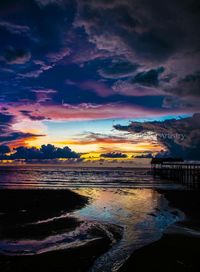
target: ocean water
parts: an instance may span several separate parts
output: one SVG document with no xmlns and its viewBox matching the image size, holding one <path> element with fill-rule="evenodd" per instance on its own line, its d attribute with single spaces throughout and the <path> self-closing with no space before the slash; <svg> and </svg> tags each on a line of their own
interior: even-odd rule
<svg viewBox="0 0 200 272">
<path fill-rule="evenodd" d="M 58 231 L 39 240 L 34 238 L 24 239 L 10 239 L 1 237 L 0 242 L 0 253 L 11 255 L 23 255 L 36 254 L 53 250 L 58 249 L 60 250 L 81 245 L 91 240 L 88 237 L 88 231 L 94 225 L 103 230 L 113 240 L 113 245 L 110 250 L 97 258 L 90 270 L 91 272 L 100 271 L 116 271 L 125 261 L 134 250 L 160 238 L 162 234 L 168 226 L 181 219 L 183 215 L 178 211 L 174 212 L 175 209 L 169 207 L 167 200 L 156 189 L 161 188 L 165 189 L 168 188 L 176 190 L 178 186 L 170 182 L 153 178 L 149 169 L 131 169 L 115 168 L 111 169 L 101 168 L 68 168 L 61 166 L 8 166 L 0 168 L 0 188 L 3 189 L 55 189 L 69 189 L 81 195 L 89 197 L 89 203 L 83 207 L 70 213 L 60 214 L 46 220 L 32 223 L 36 225 L 47 222 L 59 220 L 60 218 L 71 217 L 76 218 L 82 222 L 73 231 L 64 233 Z M 109 223 L 120 227 L 122 231 L 122 237 L 120 241 L 115 241 L 108 227 Z"/>
<path fill-rule="evenodd" d="M 151 174 L 151 170 L 148 168 L 144 169 L 140 168 L 78 168 L 59 166 L 44 166 L 42 165 L 38 166 L 30 165 L 22 166 L 0 166 L 0 188 L 21 188 L 36 189 L 40 188 L 49 189 L 84 188 L 90 187 L 91 188 L 158 188 L 177 187 L 173 182 L 165 181 L 153 178 Z"/>
</svg>

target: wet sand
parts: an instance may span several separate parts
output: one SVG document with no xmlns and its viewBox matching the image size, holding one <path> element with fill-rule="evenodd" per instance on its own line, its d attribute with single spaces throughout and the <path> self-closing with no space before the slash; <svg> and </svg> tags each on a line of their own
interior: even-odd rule
<svg viewBox="0 0 200 272">
<path fill-rule="evenodd" d="M 76 211 L 87 207 L 93 201 L 91 197 L 86 197 L 70 190 L 5 190 L 0 190 L 0 270 L 3 272 L 19 272 L 42 270 L 53 272 L 61 271 L 78 272 L 88 271 L 99 256 L 109 251 L 114 244 L 121 240 L 122 236 L 122 228 L 108 223 L 103 223 L 99 220 L 86 221 L 86 218 L 77 216 Z M 159 194 L 163 194 L 168 201 L 170 206 L 183 211 L 186 215 L 186 220 L 170 227 L 160 240 L 135 251 L 119 271 L 180 271 L 190 272 L 199 271 L 200 264 L 198 255 L 199 251 L 200 239 L 199 232 L 200 220 L 199 209 L 200 205 L 199 192 L 190 191 L 168 190 L 157 190 Z M 138 201 L 134 202 L 134 196 L 130 200 L 130 206 L 134 208 Z M 13 250 L 18 243 L 22 246 Z M 100 206 L 96 205 L 100 210 L 95 211 L 101 212 Z M 111 205 L 107 203 L 108 209 Z M 142 210 L 144 213 L 144 206 Z"/>
<path fill-rule="evenodd" d="M 160 240 L 135 251 L 126 262 L 119 270 L 120 272 L 139 271 L 159 272 L 163 271 L 188 272 L 197 272 L 200 268 L 200 260 L 199 256 L 200 248 L 200 214 L 199 210 L 200 206 L 200 192 L 196 191 L 181 191 L 159 190 L 159 193 L 163 193 L 169 202 L 169 206 L 179 209 L 185 213 L 186 219 L 169 228 Z"/>
<path fill-rule="evenodd" d="M 92 264 L 96 257 L 104 252 L 109 249 L 110 245 L 110 241 L 106 237 L 101 239 L 91 242 L 86 245 L 71 249 L 67 250 L 63 250 L 53 251 L 36 255 L 28 256 L 0 256 L 0 263 L 1 271 L 18 272 L 24 272 L 31 271 L 29 272 L 42 271 L 57 272 L 63 271 L 74 272 L 83 271 L 87 271 Z"/>
<path fill-rule="evenodd" d="M 69 190 L 5 190 L 0 190 L 0 272 L 22 272 L 42 270 L 51 272 L 64 271 L 87 271 L 97 257 L 109 249 L 113 244 L 113 242 L 103 229 L 99 225 L 101 224 L 87 222 L 71 216 L 69 213 L 81 208 L 88 204 L 90 199 Z M 121 238 L 121 229 L 113 225 L 104 224 L 104 227 L 112 234 L 116 241 Z M 22 247 L 24 244 L 34 251 L 29 251 Z M 62 246 L 59 245 L 62 237 Z M 71 242 L 71 247 L 67 247 Z"/>
<path fill-rule="evenodd" d="M 30 222 L 28 223 L 47 219 L 54 216 L 58 216 L 64 213 L 69 212 L 82 207 L 89 202 L 88 197 L 84 197 L 69 190 L 44 190 L 38 189 L 34 190 L 28 189 L 29 190 L 21 189 L 0 189 L 0 207 L 1 223 L 8 224 L 16 224 L 14 225 Z"/>
</svg>

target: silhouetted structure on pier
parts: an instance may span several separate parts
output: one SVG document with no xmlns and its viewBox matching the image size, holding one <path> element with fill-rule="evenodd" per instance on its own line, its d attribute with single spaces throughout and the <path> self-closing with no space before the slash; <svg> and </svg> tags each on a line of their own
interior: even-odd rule
<svg viewBox="0 0 200 272">
<path fill-rule="evenodd" d="M 183 159 L 179 158 L 153 158 L 151 162 L 151 167 L 153 175 L 165 179 L 175 181 L 193 188 L 200 189 L 200 163 L 195 163 L 185 162 Z"/>
</svg>

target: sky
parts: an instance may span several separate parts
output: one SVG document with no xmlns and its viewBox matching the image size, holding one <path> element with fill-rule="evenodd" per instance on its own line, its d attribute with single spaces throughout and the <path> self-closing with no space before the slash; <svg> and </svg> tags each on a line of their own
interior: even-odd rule
<svg viewBox="0 0 200 272">
<path fill-rule="evenodd" d="M 200 159 L 198 150 L 200 146 L 200 79 L 200 5 L 198 0 L 171 0 L 165 1 L 151 0 L 11 0 L 1 0 L 0 6 L 0 159 L 40 159 L 68 159 L 76 161 L 129 161 L 149 159 L 155 156 L 181 156 L 187 159 Z M 47 151 L 55 155 L 48 156 L 42 145 L 51 145 Z M 63 151 L 64 146 L 70 148 Z"/>
</svg>

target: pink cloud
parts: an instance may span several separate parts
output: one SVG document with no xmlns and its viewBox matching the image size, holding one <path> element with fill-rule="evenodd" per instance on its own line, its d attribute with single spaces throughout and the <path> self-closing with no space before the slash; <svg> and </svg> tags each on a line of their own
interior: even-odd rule
<svg viewBox="0 0 200 272">
<path fill-rule="evenodd" d="M 66 57 L 70 55 L 71 54 L 71 50 L 68 48 L 62 48 L 60 51 L 52 53 L 47 54 L 47 57 L 50 63 L 56 63 L 62 60 Z"/>
<path fill-rule="evenodd" d="M 82 83 L 81 82 L 80 87 L 85 90 L 89 90 L 94 92 L 100 96 L 102 97 L 106 97 L 114 94 L 113 90 L 112 89 L 112 88 L 107 87 L 104 83 L 100 82 L 92 81 L 87 81 Z"/>
<path fill-rule="evenodd" d="M 86 120 L 109 119 L 113 119 L 122 118 L 126 119 L 131 118 L 137 118 L 159 116 L 163 116 L 169 114 L 177 114 L 190 113 L 195 110 L 193 109 L 187 111 L 183 109 L 183 111 L 172 109 L 150 109 L 135 105 L 119 104 L 107 104 L 101 105 L 84 103 L 76 105 L 62 104 L 64 105 L 47 105 L 35 103 L 35 104 L 26 103 L 22 104 L 18 103 L 9 103 L 6 107 L 8 112 L 16 116 L 18 120 L 29 119 L 21 113 L 24 111 L 30 111 L 32 118 L 36 119 L 42 115 L 47 120 L 65 120 L 69 121 L 76 120 Z"/>
<path fill-rule="evenodd" d="M 118 80 L 112 87 L 107 86 L 105 83 L 96 81 L 88 81 L 84 82 L 79 85 L 81 89 L 86 90 L 88 90 L 94 92 L 100 96 L 101 97 L 106 97 L 114 95 L 133 96 L 139 97 L 146 96 L 153 96 L 164 95 L 164 92 L 160 89 L 148 86 L 143 86 L 136 84 L 132 84 L 127 81 Z"/>
<path fill-rule="evenodd" d="M 32 92 L 36 93 L 37 101 L 39 103 L 44 103 L 42 102 L 50 101 L 52 98 L 52 94 L 56 93 L 58 91 L 51 89 L 34 89 L 36 90 L 32 90 Z"/>
</svg>

